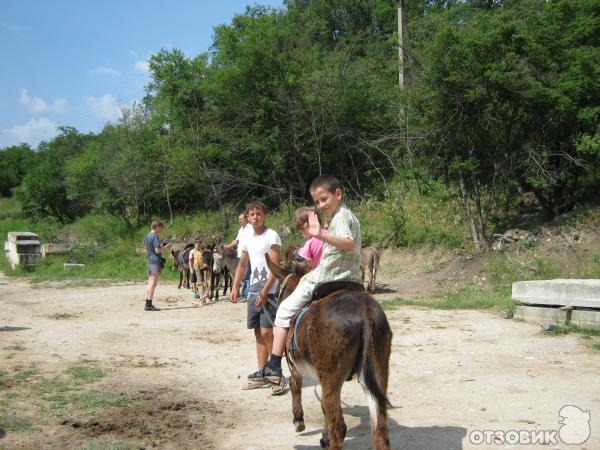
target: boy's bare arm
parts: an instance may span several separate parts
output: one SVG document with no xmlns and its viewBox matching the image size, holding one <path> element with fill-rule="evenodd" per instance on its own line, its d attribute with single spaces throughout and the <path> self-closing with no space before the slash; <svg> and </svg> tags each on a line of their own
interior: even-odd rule
<svg viewBox="0 0 600 450">
<path fill-rule="evenodd" d="M 353 250 L 354 246 L 354 240 L 350 238 L 330 236 L 326 234 L 321 234 L 321 236 L 317 237 L 319 239 L 330 244 L 335 246 L 339 251 L 349 252 Z"/>
<path fill-rule="evenodd" d="M 248 253 L 245 251 L 243 251 L 238 264 L 236 270 L 231 291 L 230 296 L 230 300 L 234 303 L 236 303 L 238 294 L 239 285 L 245 273 L 249 259 Z"/>
<path fill-rule="evenodd" d="M 275 281 L 275 276 L 271 273 L 268 278 L 265 284 L 256 300 L 256 306 L 261 307 L 266 305 L 267 301 L 268 294 L 272 287 Z M 272 245 L 269 251 L 269 256 L 271 261 L 275 264 L 279 264 L 280 256 L 280 245 Z"/>
</svg>

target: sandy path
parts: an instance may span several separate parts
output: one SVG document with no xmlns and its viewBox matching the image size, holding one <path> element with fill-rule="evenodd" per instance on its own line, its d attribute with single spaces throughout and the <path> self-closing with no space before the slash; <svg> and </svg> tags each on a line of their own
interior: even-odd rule
<svg viewBox="0 0 600 450">
<path fill-rule="evenodd" d="M 25 282 L 0 276 L 0 349 L 21 341 L 27 350 L 17 355 L 14 363 L 36 362 L 46 373 L 60 372 L 69 364 L 83 358 L 91 360 L 107 373 L 104 384 L 135 389 L 146 387 L 176 391 L 189 398 L 214 402 L 221 412 L 207 431 L 215 447 L 229 449 L 317 449 L 322 425 L 321 409 L 314 395 L 321 390 L 314 386 L 304 386 L 303 393 L 307 432 L 297 435 L 291 423 L 291 397 L 270 398 L 267 390 L 241 391 L 239 387 L 245 377 L 256 366 L 252 334 L 245 328 L 245 306 L 222 302 L 206 308 L 190 308 L 190 292 L 177 290 L 174 285 L 159 285 L 157 305 L 165 309 L 157 313 L 142 312 L 143 285 L 118 285 L 106 287 L 34 288 Z M 535 326 L 504 319 L 490 312 L 464 311 L 439 311 L 414 308 L 401 308 L 387 313 L 394 333 L 389 396 L 396 409 L 391 410 L 389 423 L 393 448 L 438 450 L 494 447 L 469 443 L 469 433 L 474 430 L 505 430 L 558 429 L 558 409 L 570 404 L 592 412 L 592 436 L 583 446 L 549 445 L 542 448 L 600 448 L 600 358 L 576 335 L 553 337 L 541 335 Z M 343 389 L 344 410 L 348 431 L 345 448 L 357 449 L 369 448 L 368 412 L 362 390 L 356 382 L 349 382 Z M 0 442 L 6 447 L 52 448 L 51 439 L 60 427 L 50 420 L 42 436 L 20 433 L 7 434 Z M 174 442 L 167 448 L 195 448 Z M 496 448 L 533 448 L 507 445 Z M 0 350 L 0 359 L 8 352 Z"/>
</svg>

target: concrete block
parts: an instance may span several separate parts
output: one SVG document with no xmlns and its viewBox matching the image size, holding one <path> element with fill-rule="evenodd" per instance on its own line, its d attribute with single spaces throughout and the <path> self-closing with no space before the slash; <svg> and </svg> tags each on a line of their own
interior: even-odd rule
<svg viewBox="0 0 600 450">
<path fill-rule="evenodd" d="M 46 257 L 46 255 L 53 254 L 68 254 L 72 248 L 71 244 L 57 243 L 59 244 L 42 244 L 41 249 L 42 257 Z"/>
<path fill-rule="evenodd" d="M 547 328 L 551 325 L 564 325 L 568 324 L 570 311 L 560 310 L 558 308 L 525 306 L 521 305 L 516 307 L 514 318 L 528 322 L 540 324 L 545 328 Z"/>
<path fill-rule="evenodd" d="M 600 308 L 600 280 L 594 279 L 556 279 L 554 280 L 522 281 L 513 283 L 512 288 L 512 297 L 515 301 L 526 304 L 539 305 L 568 306 L 594 308 Z"/>
<path fill-rule="evenodd" d="M 571 316 L 571 323 L 582 327 L 589 328 L 600 329 L 600 311 L 582 310 L 573 310 Z"/>
<path fill-rule="evenodd" d="M 87 266 L 85 264 L 71 263 L 64 263 L 63 268 L 65 269 L 63 270 L 79 269 L 83 269 Z"/>
</svg>

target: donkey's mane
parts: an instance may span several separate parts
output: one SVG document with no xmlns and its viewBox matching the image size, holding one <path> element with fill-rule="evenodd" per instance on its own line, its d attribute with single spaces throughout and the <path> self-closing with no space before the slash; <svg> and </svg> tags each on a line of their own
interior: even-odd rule
<svg viewBox="0 0 600 450">
<path fill-rule="evenodd" d="M 310 268 L 307 264 L 303 263 L 292 263 L 290 264 L 284 268 L 284 272 L 287 276 L 292 274 L 297 276 L 300 277 L 304 276 L 310 269 Z"/>
</svg>

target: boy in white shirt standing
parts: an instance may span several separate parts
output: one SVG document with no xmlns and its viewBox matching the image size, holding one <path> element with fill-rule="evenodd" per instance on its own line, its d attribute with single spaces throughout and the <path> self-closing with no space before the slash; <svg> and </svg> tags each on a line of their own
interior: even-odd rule
<svg viewBox="0 0 600 450">
<path fill-rule="evenodd" d="M 281 240 L 277 233 L 265 225 L 267 210 L 264 204 L 257 202 L 252 202 L 247 207 L 246 212 L 253 231 L 244 236 L 241 243 L 241 256 L 236 271 L 230 298 L 233 303 L 237 302 L 239 285 L 249 265 L 251 272 L 247 300 L 247 327 L 254 330 L 258 367 L 258 371 L 253 373 L 248 376 L 249 383 L 265 383 L 261 371 L 265 365 L 271 353 L 273 340 L 273 327 L 277 309 L 276 293 L 278 288 L 278 281 L 270 272 L 265 259 L 266 253 L 274 264 L 279 264 Z"/>
</svg>

